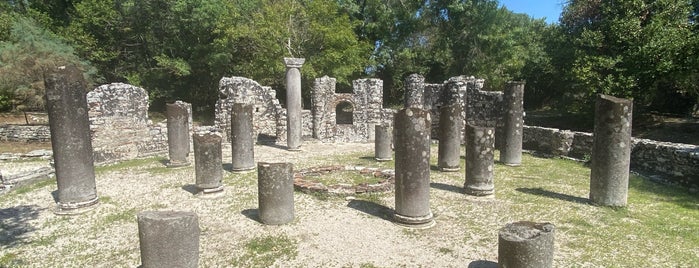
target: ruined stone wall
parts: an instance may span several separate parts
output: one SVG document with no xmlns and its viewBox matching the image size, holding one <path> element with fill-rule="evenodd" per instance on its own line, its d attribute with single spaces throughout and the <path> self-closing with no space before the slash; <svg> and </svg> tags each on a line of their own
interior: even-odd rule
<svg viewBox="0 0 699 268">
<path fill-rule="evenodd" d="M 652 175 L 661 175 L 664 180 L 695 188 L 699 187 L 699 146 L 632 138 L 631 163 L 631 169 Z M 591 156 L 593 137 L 592 133 L 576 132 L 551 128 L 524 126 L 523 149 L 534 151 L 547 155 L 556 156 L 565 156 L 578 159 L 589 160 Z"/>
<path fill-rule="evenodd" d="M 48 125 L 0 125 L 0 141 L 28 142 L 46 142 L 50 141 L 50 129 Z"/>
<path fill-rule="evenodd" d="M 243 103 L 253 104 L 253 129 L 254 127 L 253 139 L 260 141 L 273 141 L 275 136 L 277 136 L 277 124 L 282 108 L 276 96 L 276 92 L 269 87 L 262 86 L 254 80 L 242 77 L 223 77 L 219 83 L 219 89 L 220 97 L 215 106 L 215 126 L 222 130 L 225 141 L 230 142 L 231 122 L 231 110 L 232 104 L 236 102 Z"/>
</svg>

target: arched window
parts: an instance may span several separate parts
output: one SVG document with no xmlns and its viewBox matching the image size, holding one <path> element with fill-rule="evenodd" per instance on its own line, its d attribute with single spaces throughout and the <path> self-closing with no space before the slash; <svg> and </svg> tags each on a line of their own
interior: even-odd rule
<svg viewBox="0 0 699 268">
<path fill-rule="evenodd" d="M 344 101 L 339 103 L 338 103 L 336 107 L 336 124 L 353 124 L 353 105 L 349 102 Z"/>
</svg>

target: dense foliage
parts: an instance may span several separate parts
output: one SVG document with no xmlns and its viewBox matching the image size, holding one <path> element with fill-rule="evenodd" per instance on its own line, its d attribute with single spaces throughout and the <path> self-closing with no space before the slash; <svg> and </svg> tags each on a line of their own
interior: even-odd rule
<svg viewBox="0 0 699 268">
<path fill-rule="evenodd" d="M 41 109 L 41 77 L 47 68 L 64 64 L 82 65 L 88 79 L 99 82 L 126 82 L 147 88 L 155 110 L 168 100 L 181 99 L 192 103 L 201 111 L 210 110 L 217 96 L 218 80 L 224 76 L 245 76 L 277 89 L 283 98 L 284 57 L 304 57 L 306 62 L 301 70 L 305 90 L 311 86 L 313 79 L 325 75 L 337 78 L 340 90 L 349 88 L 353 79 L 369 77 L 383 78 L 386 105 L 400 103 L 403 95 L 403 78 L 412 73 L 421 73 L 430 82 L 438 83 L 452 76 L 471 75 L 486 79 L 486 89 L 500 90 L 508 80 L 527 80 L 525 105 L 530 109 L 553 108 L 571 112 L 586 111 L 596 92 L 635 98 L 636 106 L 668 112 L 686 113 L 697 101 L 699 94 L 699 0 L 640 0 L 618 1 L 580 0 L 567 1 L 558 23 L 552 24 L 509 11 L 495 0 L 285 0 L 8 0 L 0 2 L 0 109 Z"/>
</svg>

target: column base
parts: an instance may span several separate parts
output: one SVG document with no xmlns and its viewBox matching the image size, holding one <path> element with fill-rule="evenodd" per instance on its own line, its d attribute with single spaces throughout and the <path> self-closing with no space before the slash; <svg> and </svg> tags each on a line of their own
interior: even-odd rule
<svg viewBox="0 0 699 268">
<path fill-rule="evenodd" d="M 414 229 L 427 229 L 432 227 L 436 224 L 433 214 L 430 212 L 428 215 L 420 217 L 415 217 L 400 215 L 396 213 L 393 215 L 394 223 L 397 225 Z"/>
<path fill-rule="evenodd" d="M 92 210 L 98 206 L 99 202 L 98 197 L 94 197 L 96 198 L 86 201 L 82 202 L 66 203 L 62 203 L 58 202 L 55 211 L 54 209 L 54 214 L 59 215 L 76 215 L 84 213 L 88 211 Z"/>
<path fill-rule="evenodd" d="M 393 158 L 375 158 L 376 161 L 380 162 L 384 162 L 393 160 Z"/>
<path fill-rule="evenodd" d="M 439 167 L 439 170 L 442 172 L 456 172 L 460 171 L 460 167 Z"/>
<path fill-rule="evenodd" d="M 516 167 L 521 166 L 521 163 L 508 163 L 502 162 L 502 164 L 507 166 Z"/>
<path fill-rule="evenodd" d="M 189 166 L 191 164 L 188 162 L 175 162 L 171 161 L 166 164 L 166 167 L 170 168 L 174 168 L 181 167 Z"/>
<path fill-rule="evenodd" d="M 251 166 L 253 167 L 237 168 L 232 168 L 231 171 L 235 173 L 249 173 L 255 170 L 255 166 Z"/>
<path fill-rule="evenodd" d="M 297 148 L 287 148 L 288 151 L 296 151 L 294 152 L 298 151 L 301 151 L 301 148 L 299 147 L 295 147 Z"/>
<path fill-rule="evenodd" d="M 489 196 L 494 194 L 494 188 L 486 189 L 478 188 L 474 188 L 465 186 L 464 188 L 464 192 L 469 195 L 478 196 Z"/>
<path fill-rule="evenodd" d="M 214 199 L 222 197 L 224 194 L 224 188 L 223 186 L 219 186 L 219 187 L 203 189 L 199 189 L 199 191 L 196 195 L 197 197 L 205 199 Z"/>
</svg>

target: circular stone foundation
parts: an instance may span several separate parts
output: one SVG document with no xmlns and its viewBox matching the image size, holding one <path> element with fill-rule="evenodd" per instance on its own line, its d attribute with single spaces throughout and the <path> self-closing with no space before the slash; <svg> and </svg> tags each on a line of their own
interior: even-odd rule
<svg viewBox="0 0 699 268">
<path fill-rule="evenodd" d="M 329 166 L 315 167 L 299 170 L 294 173 L 294 187 L 302 192 L 311 193 L 328 193 L 342 195 L 369 193 L 389 192 L 393 190 L 395 183 L 395 170 L 374 168 L 358 166 L 337 166 Z"/>
</svg>

